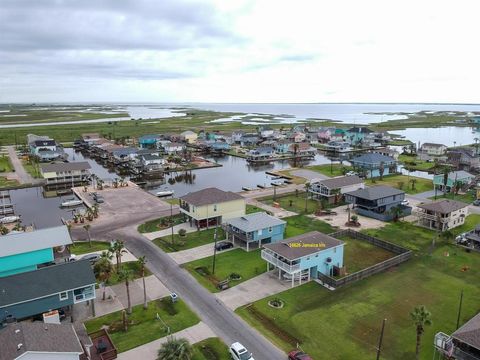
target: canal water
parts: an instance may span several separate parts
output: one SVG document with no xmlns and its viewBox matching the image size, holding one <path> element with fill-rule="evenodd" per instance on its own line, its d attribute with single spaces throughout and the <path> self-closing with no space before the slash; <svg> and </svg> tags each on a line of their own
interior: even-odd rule
<svg viewBox="0 0 480 360">
<path fill-rule="evenodd" d="M 474 138 L 480 138 L 480 130 L 475 128 L 467 127 L 441 127 L 437 128 L 408 128 L 404 130 L 398 130 L 390 131 L 390 133 L 397 134 L 403 136 L 417 145 L 426 142 L 439 143 L 448 146 L 457 146 L 471 144 L 475 142 Z"/>
</svg>

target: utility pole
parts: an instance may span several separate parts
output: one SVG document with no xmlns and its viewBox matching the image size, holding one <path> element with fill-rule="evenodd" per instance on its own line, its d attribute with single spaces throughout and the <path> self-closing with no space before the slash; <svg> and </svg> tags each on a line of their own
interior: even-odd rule
<svg viewBox="0 0 480 360">
<path fill-rule="evenodd" d="M 212 270 L 212 274 L 215 274 L 216 256 L 217 246 L 216 248 L 217 242 L 217 230 L 218 226 L 216 225 L 214 233 L 214 250 L 213 261 Z"/>
<path fill-rule="evenodd" d="M 170 203 L 170 215 L 171 231 L 171 240 L 172 246 L 174 243 L 174 237 L 173 214 L 173 204 Z"/>
<path fill-rule="evenodd" d="M 463 289 L 461 290 L 459 306 L 458 312 L 457 319 L 456 329 L 460 328 L 459 327 L 461 312 L 462 305 L 463 299 Z"/>
<path fill-rule="evenodd" d="M 377 349 L 377 353 L 376 360 L 379 360 L 380 358 L 381 349 L 383 340 L 385 326 L 386 320 L 385 318 L 382 323 L 382 327 L 380 336 L 379 343 Z"/>
</svg>

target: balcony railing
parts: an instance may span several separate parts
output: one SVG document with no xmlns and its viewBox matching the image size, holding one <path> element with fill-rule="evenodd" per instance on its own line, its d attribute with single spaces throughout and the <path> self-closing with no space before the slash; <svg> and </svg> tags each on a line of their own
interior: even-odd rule
<svg viewBox="0 0 480 360">
<path fill-rule="evenodd" d="M 421 218 L 436 221 L 440 221 L 440 223 L 446 223 L 450 221 L 451 220 L 450 217 L 440 217 L 436 215 L 432 214 L 429 214 L 423 211 L 418 210 L 414 210 L 412 213 L 416 216 Z"/>
<path fill-rule="evenodd" d="M 270 263 L 290 274 L 291 274 L 300 270 L 300 264 L 291 265 L 281 260 L 265 250 L 262 250 L 261 254 L 261 258 Z"/>
</svg>

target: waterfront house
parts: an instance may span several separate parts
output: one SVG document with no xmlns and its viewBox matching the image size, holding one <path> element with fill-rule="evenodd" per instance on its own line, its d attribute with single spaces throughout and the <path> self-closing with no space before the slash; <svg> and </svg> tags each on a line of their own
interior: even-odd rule
<svg viewBox="0 0 480 360">
<path fill-rule="evenodd" d="M 288 151 L 292 154 L 300 156 L 314 156 L 317 152 L 318 151 L 307 142 L 301 142 L 299 143 L 295 143 L 290 145 Z"/>
<path fill-rule="evenodd" d="M 0 329 L 0 342 L 1 346 L 0 355 L 0 360 L 73 360 L 86 359 L 82 345 L 72 323 L 66 324 L 35 322 L 20 322 L 9 324 Z"/>
<path fill-rule="evenodd" d="M 391 141 L 391 135 L 386 131 L 382 132 L 375 132 L 371 134 L 373 136 L 373 140 L 381 144 L 385 144 Z"/>
<path fill-rule="evenodd" d="M 66 262 L 60 264 L 48 266 L 35 270 L 16 274 L 0 278 L 0 322 L 20 320 L 40 314 L 95 299 L 95 286 L 96 282 L 90 261 L 86 260 Z"/>
<path fill-rule="evenodd" d="M 395 159 L 389 156 L 383 155 L 376 153 L 367 153 L 362 155 L 361 155 L 354 158 L 350 161 L 352 165 L 357 172 L 362 173 L 367 177 L 371 178 L 380 176 L 381 169 L 383 168 L 383 176 L 396 173 L 397 163 Z"/>
<path fill-rule="evenodd" d="M 431 229 L 438 230 L 442 232 L 459 226 L 465 223 L 465 219 L 468 215 L 468 204 L 458 201 L 446 199 L 442 199 L 434 202 L 419 204 L 416 211 L 414 213 L 416 216 L 418 225 Z"/>
<path fill-rule="evenodd" d="M 38 158 L 40 162 L 45 162 L 65 159 L 66 155 L 62 146 L 58 144 L 55 140 L 47 136 L 39 136 L 32 134 L 28 134 L 27 137 L 28 146 L 30 151 L 30 154 Z"/>
<path fill-rule="evenodd" d="M 117 165 L 128 162 L 133 160 L 137 157 L 137 153 L 138 149 L 137 148 L 129 147 L 123 147 L 121 148 L 112 150 L 109 154 L 109 160 L 116 165 Z"/>
<path fill-rule="evenodd" d="M 317 135 L 319 142 L 324 143 L 326 143 L 330 141 L 332 132 L 331 131 L 330 129 L 326 128 L 324 129 L 319 129 Z"/>
<path fill-rule="evenodd" d="M 361 145 L 367 142 L 368 139 L 373 137 L 372 133 L 374 132 L 366 127 L 353 127 L 345 131 L 345 140 L 349 142 L 350 142 L 350 144 L 354 146 Z"/>
<path fill-rule="evenodd" d="M 274 129 L 268 126 L 263 126 L 259 129 L 260 135 L 260 137 L 264 139 L 270 138 L 272 137 L 274 133 Z"/>
<path fill-rule="evenodd" d="M 254 213 L 234 218 L 227 220 L 224 224 L 227 236 L 227 240 L 231 240 L 234 245 L 237 244 L 248 251 L 252 249 L 261 248 L 263 244 L 274 243 L 283 240 L 286 222 L 264 212 L 257 212 Z"/>
<path fill-rule="evenodd" d="M 309 192 L 315 197 L 319 199 L 323 198 L 327 200 L 329 204 L 337 203 L 343 199 L 345 193 L 354 191 L 365 187 L 363 180 L 356 176 L 342 176 L 340 177 L 336 177 L 329 179 L 314 179 L 310 181 L 310 185 Z"/>
<path fill-rule="evenodd" d="M 275 152 L 278 154 L 286 154 L 289 152 L 290 146 L 291 144 L 292 146 L 292 142 L 288 140 L 278 140 L 274 146 Z"/>
<path fill-rule="evenodd" d="M 166 154 L 171 155 L 173 155 L 181 153 L 186 148 L 185 145 L 186 144 L 180 143 L 168 142 L 170 143 L 165 143 L 163 146 L 163 148 Z"/>
<path fill-rule="evenodd" d="M 299 143 L 305 141 L 306 139 L 306 134 L 303 132 L 297 131 L 299 132 L 294 132 L 289 135 L 288 138 L 290 140 L 295 143 Z"/>
<path fill-rule="evenodd" d="M 62 261 L 69 255 L 66 246 L 73 244 L 70 235 L 66 226 L 55 227 L 36 230 L 31 232 L 22 232 L 0 236 L 0 277 L 7 276 L 23 272 L 35 270 L 40 266 L 58 261 Z"/>
<path fill-rule="evenodd" d="M 250 161 L 259 161 L 271 159 L 274 156 L 275 152 L 273 148 L 271 147 L 261 146 L 263 147 L 258 147 L 248 152 L 248 156 L 247 160 Z"/>
<path fill-rule="evenodd" d="M 442 332 L 436 333 L 434 340 L 435 358 L 437 351 L 443 358 L 453 360 L 476 360 L 480 359 L 480 312 L 459 328 L 450 336 Z"/>
<path fill-rule="evenodd" d="M 243 197 L 236 193 L 228 191 L 228 192 L 213 187 L 186 194 L 180 198 L 180 212 L 187 218 L 191 225 L 201 228 L 218 225 L 229 219 L 245 215 L 245 211 L 246 205 Z"/>
<path fill-rule="evenodd" d="M 195 132 L 188 130 L 183 132 L 180 135 L 182 140 L 189 144 L 192 144 L 196 142 L 198 137 L 198 136 Z"/>
<path fill-rule="evenodd" d="M 411 214 L 411 207 L 402 205 L 402 202 L 405 198 L 405 193 L 404 191 L 387 186 L 371 186 L 351 192 L 345 193 L 345 201 L 353 205 L 353 208 L 358 214 L 384 221 L 389 221 L 394 219 L 396 215 L 403 217 Z M 401 214 L 394 214 L 392 208 L 396 208 L 401 210 Z"/>
<path fill-rule="evenodd" d="M 478 170 L 480 167 L 480 158 L 474 149 L 464 148 L 459 148 L 455 149 L 448 150 L 447 155 L 447 163 L 453 165 L 456 169 L 463 170 Z"/>
<path fill-rule="evenodd" d="M 155 134 L 146 134 L 148 135 L 139 136 L 138 141 L 140 148 L 145 149 L 157 148 L 158 147 L 158 143 L 161 138 L 161 135 Z"/>
<path fill-rule="evenodd" d="M 334 152 L 348 152 L 352 150 L 349 143 L 344 141 L 339 141 L 333 140 L 328 142 L 325 146 L 325 150 L 327 151 Z"/>
<path fill-rule="evenodd" d="M 215 141 L 213 142 L 209 142 L 207 145 L 207 147 L 213 151 L 218 152 L 228 152 L 231 148 L 231 147 L 227 142 L 219 141 Z"/>
<path fill-rule="evenodd" d="M 90 164 L 87 162 L 79 162 L 65 163 L 42 164 L 40 166 L 40 172 L 45 181 L 44 187 L 46 191 L 64 189 L 69 189 L 73 187 L 88 184 L 90 177 Z"/>
<path fill-rule="evenodd" d="M 434 175 L 433 183 L 436 188 L 442 191 L 446 192 L 450 192 L 454 188 L 456 183 L 463 188 L 471 184 L 475 180 L 475 176 L 465 171 L 462 170 L 458 171 L 449 172 L 446 184 L 445 183 L 445 178 L 444 174 L 438 174 Z"/>
<path fill-rule="evenodd" d="M 303 278 L 312 279 L 316 279 L 318 273 L 329 276 L 333 276 L 339 269 L 343 268 L 344 242 L 325 234 L 316 231 L 312 231 L 274 243 L 264 245 L 261 256 L 267 263 L 267 270 L 270 270 L 270 264 L 279 271 L 279 278 L 285 277 L 291 278 L 292 288 L 296 279 L 301 284 Z"/>
<path fill-rule="evenodd" d="M 394 160 L 398 160 L 400 153 L 396 150 L 391 148 L 385 147 L 386 148 L 382 148 L 371 150 L 372 153 L 376 153 L 393 158 Z"/>
<path fill-rule="evenodd" d="M 440 156 L 444 155 L 448 147 L 442 144 L 435 143 L 431 143 L 425 142 L 427 143 L 423 143 L 420 147 L 420 151 L 427 154 L 427 155 L 434 156 Z"/>
<path fill-rule="evenodd" d="M 260 141 L 260 137 L 255 134 L 245 134 L 241 137 L 240 142 L 241 146 L 244 147 L 248 147 L 257 145 Z"/>
<path fill-rule="evenodd" d="M 242 137 L 245 135 L 244 131 L 234 131 L 231 136 L 232 140 L 232 142 L 236 144 L 240 144 L 241 142 Z"/>
<path fill-rule="evenodd" d="M 143 170 L 146 172 L 158 171 L 163 170 L 163 167 L 167 162 L 164 158 L 157 155 L 149 154 L 145 154 L 140 157 L 140 162 Z"/>
</svg>

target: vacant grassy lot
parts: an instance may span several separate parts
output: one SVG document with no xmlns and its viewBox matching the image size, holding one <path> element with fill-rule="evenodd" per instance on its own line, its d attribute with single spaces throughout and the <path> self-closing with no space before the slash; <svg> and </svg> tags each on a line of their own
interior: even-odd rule
<svg viewBox="0 0 480 360">
<path fill-rule="evenodd" d="M 223 253 L 217 253 L 216 262 L 215 274 L 212 273 L 213 256 L 197 260 L 183 265 L 202 285 L 212 292 L 218 292 L 216 285 L 218 282 L 226 279 L 233 273 L 240 274 L 241 280 L 230 280 L 230 287 L 234 286 L 242 282 L 261 274 L 266 271 L 266 265 L 265 261 L 261 259 L 260 253 L 260 249 L 253 251 L 247 252 L 241 249 L 236 249 Z"/>
<path fill-rule="evenodd" d="M 199 322 L 198 318 L 188 307 L 184 302 L 180 300 L 173 305 L 169 297 L 168 297 L 148 303 L 148 309 L 144 310 L 142 305 L 135 306 L 132 313 L 128 318 L 128 332 L 123 331 L 122 315 L 121 311 L 110 314 L 87 321 L 85 325 L 89 333 L 100 329 L 105 326 L 107 327 L 112 340 L 120 353 L 168 335 L 164 323 L 169 327 L 171 333 L 177 332 L 194 325 Z M 157 320 L 157 313 L 163 321 Z"/>
<path fill-rule="evenodd" d="M 88 241 L 75 241 L 70 247 L 71 254 L 72 253 L 78 255 L 94 252 L 101 251 L 105 251 L 109 249 L 111 243 L 107 242 L 95 241 L 91 241 L 90 245 Z"/>
<path fill-rule="evenodd" d="M 472 203 L 476 198 L 476 192 L 474 191 L 468 191 L 467 193 L 454 195 L 453 193 L 449 193 L 442 195 L 437 195 L 437 200 L 442 199 L 451 199 L 464 202 L 468 204 Z M 435 200 L 434 196 L 428 199 Z"/>
<path fill-rule="evenodd" d="M 137 230 L 141 233 L 145 233 L 157 231 L 165 229 L 171 226 L 170 216 L 166 216 L 168 217 L 164 217 L 148 221 L 138 226 Z M 185 221 L 181 214 L 177 214 L 172 217 L 173 225 L 177 225 Z"/>
<path fill-rule="evenodd" d="M 192 360 L 230 360 L 231 358 L 228 348 L 219 338 L 209 338 L 204 340 L 193 345 L 193 355 Z"/>
<path fill-rule="evenodd" d="M 338 230 L 327 223 L 320 220 L 313 219 L 304 215 L 296 215 L 282 219 L 287 222 L 285 234 L 285 238 L 288 238 L 312 231 L 317 231 L 328 234 Z"/>
<path fill-rule="evenodd" d="M 334 177 L 341 176 L 345 175 L 346 172 L 353 170 L 353 167 L 341 164 L 335 163 L 337 164 L 328 164 L 320 165 L 308 166 L 307 168 L 310 170 L 315 171 L 327 176 Z"/>
<path fill-rule="evenodd" d="M 400 189 L 404 191 L 408 194 L 416 194 L 431 190 L 433 190 L 433 184 L 432 180 L 410 176 L 404 175 L 390 175 L 384 177 L 382 181 L 378 178 L 374 179 L 366 179 L 365 184 L 369 186 L 376 185 L 385 185 Z M 416 182 L 413 186 L 412 180 Z"/>
<path fill-rule="evenodd" d="M 294 212 L 300 214 L 310 214 L 315 212 L 319 206 L 319 201 L 310 198 L 306 200 L 306 192 L 298 192 L 298 194 L 292 193 L 285 195 L 277 195 L 275 201 L 273 200 L 273 196 L 271 196 L 259 199 L 259 201 L 265 204 L 273 206 L 274 202 L 278 203 L 280 207 L 286 210 Z"/>
<path fill-rule="evenodd" d="M 1 177 L 0 175 L 0 189 L 5 188 L 10 188 L 15 187 L 19 184 L 17 180 L 10 180 L 5 177 Z"/>
<path fill-rule="evenodd" d="M 41 178 L 40 169 L 39 170 L 39 165 L 31 162 L 27 160 L 22 160 L 22 164 L 25 170 L 34 178 Z"/>
<path fill-rule="evenodd" d="M 166 252 L 174 252 L 193 248 L 198 246 L 203 245 L 214 242 L 214 238 L 215 228 L 204 230 L 188 233 L 184 236 L 180 236 L 178 233 L 173 236 L 174 240 L 172 245 L 172 240 L 171 235 L 160 238 L 153 240 L 153 243 L 159 247 Z M 217 241 L 224 240 L 225 238 L 225 233 L 223 229 L 219 227 L 217 230 Z"/>
<path fill-rule="evenodd" d="M 8 156 L 0 156 L 0 173 L 3 172 L 11 172 L 13 169 L 12 164 L 11 166 L 10 160 Z"/>
</svg>

